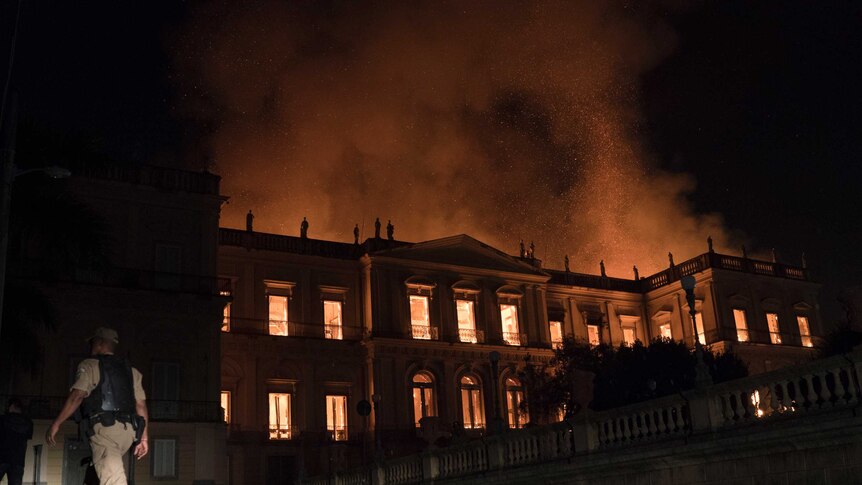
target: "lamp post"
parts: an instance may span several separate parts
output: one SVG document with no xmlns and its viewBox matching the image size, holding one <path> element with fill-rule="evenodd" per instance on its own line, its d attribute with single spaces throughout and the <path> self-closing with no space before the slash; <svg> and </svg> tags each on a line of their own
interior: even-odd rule
<svg viewBox="0 0 862 485">
<path fill-rule="evenodd" d="M 698 337 L 698 332 L 696 322 L 695 295 L 694 290 L 697 282 L 693 276 L 689 275 L 681 278 L 681 285 L 686 294 L 686 299 L 689 307 L 689 311 L 693 333 L 696 359 L 695 376 L 696 385 L 700 386 L 711 384 L 712 380 L 708 370 L 703 360 L 703 348 Z"/>
<path fill-rule="evenodd" d="M 374 430 L 375 436 L 375 456 L 377 462 L 381 461 L 382 457 L 382 449 L 380 429 L 381 422 L 380 424 L 379 404 L 382 399 L 381 395 L 375 393 L 372 396 L 373 406 L 375 418 L 375 426 Z"/>
<path fill-rule="evenodd" d="M 492 351 L 489 353 L 489 357 L 491 368 L 491 385 L 494 402 L 494 416 L 492 420 L 490 428 L 491 434 L 500 434 L 503 430 L 503 425 L 502 418 L 500 414 L 500 405 L 499 398 L 500 398 L 497 386 L 498 374 L 498 369 L 500 357 L 500 353 L 496 351 Z"/>
</svg>

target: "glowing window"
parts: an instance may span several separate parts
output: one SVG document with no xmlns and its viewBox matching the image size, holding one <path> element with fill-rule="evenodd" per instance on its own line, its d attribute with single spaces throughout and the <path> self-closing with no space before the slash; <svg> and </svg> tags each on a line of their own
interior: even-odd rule
<svg viewBox="0 0 862 485">
<path fill-rule="evenodd" d="M 518 308 L 516 305 L 508 304 L 501 304 L 500 308 L 502 323 L 503 341 L 509 345 L 521 345 L 518 321 Z"/>
<path fill-rule="evenodd" d="M 431 339 L 431 335 L 429 313 L 429 306 L 428 297 L 424 296 L 410 295 L 409 297 L 412 334 L 414 339 Z"/>
<path fill-rule="evenodd" d="M 332 440 L 337 441 L 347 441 L 348 437 L 347 418 L 347 396 L 339 395 L 326 395 L 327 429 Z"/>
<path fill-rule="evenodd" d="M 737 333 L 737 337 L 738 341 L 743 342 L 749 341 L 749 333 L 747 325 L 746 315 L 745 310 L 741 309 L 733 309 L 733 315 Z"/>
<path fill-rule="evenodd" d="M 420 372 L 415 375 L 412 380 L 412 391 L 414 414 L 415 426 L 419 427 L 421 418 L 429 416 L 436 416 L 433 379 L 426 372 Z"/>
<path fill-rule="evenodd" d="M 324 300 L 324 334 L 327 339 L 343 339 L 342 328 L 342 302 L 340 301 Z"/>
<path fill-rule="evenodd" d="M 269 439 L 274 440 L 291 439 L 292 435 L 291 430 L 291 394 L 287 393 L 269 393 Z"/>
<path fill-rule="evenodd" d="M 528 416 L 526 412 L 521 409 L 521 403 L 524 402 L 524 391 L 519 380 L 512 378 L 507 378 L 505 383 L 506 387 L 506 402 L 508 418 L 508 424 L 510 428 L 523 428 L 526 424 L 528 420 Z"/>
<path fill-rule="evenodd" d="M 463 376 L 460 381 L 460 388 L 462 411 L 462 417 L 465 429 L 479 429 L 485 427 L 484 412 L 481 388 L 477 379 L 471 376 Z"/>
<path fill-rule="evenodd" d="M 562 322 L 558 321 L 549 321 L 550 330 L 550 334 L 551 342 L 554 348 L 558 348 L 562 346 L 563 341 L 562 326 Z"/>
<path fill-rule="evenodd" d="M 221 330 L 223 332 L 229 332 L 230 330 L 231 303 L 226 303 L 223 309 L 223 320 Z"/>
<path fill-rule="evenodd" d="M 588 341 L 591 346 L 598 346 L 600 343 L 600 336 L 599 329 L 598 325 L 587 325 Z"/>
<path fill-rule="evenodd" d="M 665 323 L 659 326 L 659 332 L 661 337 L 667 339 L 672 339 L 672 332 L 670 323 Z"/>
<path fill-rule="evenodd" d="M 697 311 L 695 314 L 695 324 L 697 332 L 697 339 L 701 345 L 705 345 L 706 343 L 704 327 L 702 313 Z"/>
<path fill-rule="evenodd" d="M 220 396 L 220 401 L 223 412 L 224 422 L 229 424 L 231 421 L 231 395 L 230 391 L 221 391 Z"/>
<path fill-rule="evenodd" d="M 456 300 L 456 308 L 458 324 L 459 338 L 460 342 L 477 343 L 477 336 L 475 326 L 474 301 L 469 300 Z"/>
<path fill-rule="evenodd" d="M 288 296 L 268 295 L 269 329 L 269 335 L 288 336 Z"/>
<path fill-rule="evenodd" d="M 781 344 L 782 342 L 780 331 L 778 315 L 777 313 L 766 313 L 767 322 L 770 334 L 770 339 L 772 344 Z"/>
<path fill-rule="evenodd" d="M 812 347 L 813 345 L 812 339 L 810 333 L 810 329 L 808 320 L 809 319 L 805 316 L 798 315 L 797 319 L 801 340 L 802 345 L 808 347 Z"/>
</svg>

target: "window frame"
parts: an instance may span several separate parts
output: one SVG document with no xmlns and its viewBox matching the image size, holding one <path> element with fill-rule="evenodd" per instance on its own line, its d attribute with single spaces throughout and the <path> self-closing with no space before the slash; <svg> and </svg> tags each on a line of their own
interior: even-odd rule
<svg viewBox="0 0 862 485">
<path fill-rule="evenodd" d="M 747 312 L 745 308 L 737 307 L 732 307 L 732 313 L 738 342 L 750 342 L 751 340 L 750 330 L 747 321 Z M 736 317 L 741 316 L 742 321 L 740 327 L 740 319 Z"/>
<path fill-rule="evenodd" d="M 780 316 L 776 310 L 776 312 L 770 311 L 766 311 L 765 316 L 770 337 L 770 343 L 774 345 L 782 345 L 781 329 Z M 775 330 L 772 329 L 770 317 L 771 315 L 774 316 Z"/>
<path fill-rule="evenodd" d="M 295 439 L 294 426 L 294 405 L 293 403 L 295 392 L 291 390 L 268 390 L 267 395 L 267 441 L 285 441 Z M 275 430 L 273 430 L 272 416 L 273 412 L 272 405 L 272 396 L 288 396 L 287 402 L 288 408 L 286 416 L 287 422 L 282 432 L 282 424 L 277 420 L 275 424 Z M 276 418 L 280 417 L 276 411 Z"/>
<path fill-rule="evenodd" d="M 343 340 L 344 336 L 343 328 L 344 330 L 344 303 L 342 300 L 325 297 L 322 300 L 323 315 L 324 335 L 325 339 Z M 327 320 L 326 313 L 327 304 L 337 304 L 338 310 L 338 325 L 333 325 Z"/>
<path fill-rule="evenodd" d="M 434 376 L 430 371 L 424 370 L 420 370 L 413 373 L 410 379 L 411 400 L 412 404 L 414 422 L 416 427 L 420 428 L 420 420 L 425 417 L 438 417 L 436 389 L 436 380 Z M 419 407 L 422 411 L 423 416 L 416 416 L 416 405 L 416 390 L 419 390 L 419 398 L 420 400 Z M 416 378 L 421 375 L 426 377 L 431 382 L 416 382 Z M 431 414 L 426 414 L 427 408 L 430 408 Z M 426 390 L 429 390 L 430 398 L 426 394 Z"/>
<path fill-rule="evenodd" d="M 152 448 L 150 452 L 151 456 L 150 465 L 150 475 L 153 480 L 175 480 L 179 479 L 179 437 L 170 435 L 161 435 L 159 436 L 150 436 L 150 441 Z M 173 443 L 174 450 L 173 465 L 173 475 L 156 475 L 157 468 L 156 464 L 158 453 L 159 442 L 169 441 Z"/>
<path fill-rule="evenodd" d="M 484 394 L 481 380 L 475 373 L 463 373 L 458 380 L 458 388 L 459 402 L 461 410 L 460 414 L 462 420 L 462 424 L 465 429 L 481 430 L 487 428 L 484 405 Z M 467 391 L 468 401 L 466 409 L 465 407 L 464 396 Z M 464 384 L 464 378 L 472 380 L 472 384 Z M 464 416 L 465 409 L 468 410 L 469 416 Z M 474 401 L 474 396 L 478 396 L 478 402 Z M 477 410 L 479 414 L 478 421 L 476 414 Z M 470 418 L 470 423 L 466 422 L 468 417 Z"/>
<path fill-rule="evenodd" d="M 810 328 L 810 320 L 808 316 L 800 314 L 796 314 L 797 325 L 799 330 L 800 338 L 801 345 L 805 347 L 813 347 L 813 341 Z M 804 325 L 807 332 L 803 334 L 803 322 L 804 320 Z"/>
<path fill-rule="evenodd" d="M 526 400 L 526 391 L 520 379 L 510 375 L 505 377 L 502 382 L 504 391 L 507 424 L 510 429 L 522 429 L 529 423 L 529 411 L 524 412 L 520 408 L 520 404 Z M 515 383 L 510 385 L 509 381 Z"/>
<path fill-rule="evenodd" d="M 349 441 L 349 414 L 350 410 L 349 405 L 349 395 L 346 393 L 327 393 L 324 397 L 326 417 L 326 430 L 330 437 L 330 440 L 334 442 L 339 441 Z M 330 424 L 330 408 L 329 406 L 330 398 L 343 398 L 343 424 L 340 426 L 334 423 Z M 333 421 L 335 421 L 336 413 L 333 407 Z M 339 434 L 339 428 L 343 428 Z"/>
</svg>

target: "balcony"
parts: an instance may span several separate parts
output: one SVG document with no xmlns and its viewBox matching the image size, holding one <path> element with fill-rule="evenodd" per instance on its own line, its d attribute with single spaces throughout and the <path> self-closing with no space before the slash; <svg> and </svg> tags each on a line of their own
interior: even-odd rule
<svg viewBox="0 0 862 485">
<path fill-rule="evenodd" d="M 438 328 L 426 325 L 411 325 L 412 329 L 412 338 L 422 340 L 438 340 Z"/>
<path fill-rule="evenodd" d="M 458 331 L 459 341 L 465 343 L 484 343 L 484 331 L 480 330 L 472 329 L 459 328 Z"/>
<path fill-rule="evenodd" d="M 527 341 L 526 334 L 522 334 L 514 332 L 504 332 L 502 333 L 504 344 L 512 346 L 519 346 L 523 344 L 525 345 Z"/>
<path fill-rule="evenodd" d="M 333 340 L 358 340 L 362 338 L 363 329 L 357 326 L 343 325 L 324 325 L 324 323 L 284 321 L 230 317 L 225 319 L 222 328 L 225 328 L 224 323 L 228 323 L 228 330 L 223 333 L 263 335 L 290 338 L 296 337 L 311 338 L 323 338 Z M 270 333 L 270 329 L 277 330 L 279 333 Z"/>
<path fill-rule="evenodd" d="M 327 431 L 330 441 L 347 441 L 349 437 L 348 428 L 347 426 L 337 426 L 327 425 Z"/>
<path fill-rule="evenodd" d="M 278 424 L 272 424 L 268 426 L 268 438 L 271 440 L 290 440 L 299 438 L 300 434 L 298 427 L 290 425 Z"/>
<path fill-rule="evenodd" d="M 328 339 L 341 340 L 343 339 L 342 325 L 324 325 L 324 338 Z"/>
</svg>

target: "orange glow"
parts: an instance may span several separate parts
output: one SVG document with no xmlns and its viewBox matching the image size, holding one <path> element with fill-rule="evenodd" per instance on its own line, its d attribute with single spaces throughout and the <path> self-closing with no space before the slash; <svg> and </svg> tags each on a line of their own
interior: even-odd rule
<svg viewBox="0 0 862 485">
<path fill-rule="evenodd" d="M 308 216 L 309 237 L 351 242 L 354 224 L 359 224 L 361 240 L 373 236 L 373 219 L 394 222 L 396 238 L 415 242 L 464 232 L 513 255 L 519 239 L 536 241 L 536 255 L 547 267 L 563 268 L 563 254 L 570 254 L 572 271 L 596 273 L 596 261 L 606 260 L 608 276 L 629 277 L 634 263 L 647 275 L 666 267 L 669 249 L 681 261 L 706 251 L 705 236 L 711 235 L 719 252 L 735 246 L 716 214 L 697 214 L 685 198 L 696 186 L 690 177 L 657 171 L 639 135 L 638 86 L 642 74 L 668 55 L 674 46 L 670 28 L 661 17 L 633 16 L 618 2 L 565 2 L 524 7 L 514 3 L 488 9 L 461 2 L 436 5 L 419 13 L 411 2 L 373 5 L 346 2 L 323 15 L 310 5 L 274 2 L 249 10 L 240 4 L 196 9 L 175 61 L 186 114 L 209 121 L 217 128 L 203 143 L 231 201 L 222 208 L 222 226 L 243 228 L 246 211 L 254 208 L 256 231 L 298 235 L 301 218 Z"/>
</svg>

